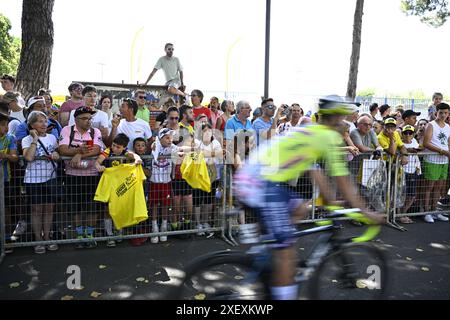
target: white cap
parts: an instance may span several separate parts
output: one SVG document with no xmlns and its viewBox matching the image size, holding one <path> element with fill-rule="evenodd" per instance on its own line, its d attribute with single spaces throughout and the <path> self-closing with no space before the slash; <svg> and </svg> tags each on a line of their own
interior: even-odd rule
<svg viewBox="0 0 450 320">
<path fill-rule="evenodd" d="M 45 100 L 44 98 L 39 96 L 34 96 L 36 97 L 32 97 L 28 100 L 27 107 L 28 108 L 29 108 L 34 104 L 37 102 L 42 102 L 45 106 Z"/>
</svg>

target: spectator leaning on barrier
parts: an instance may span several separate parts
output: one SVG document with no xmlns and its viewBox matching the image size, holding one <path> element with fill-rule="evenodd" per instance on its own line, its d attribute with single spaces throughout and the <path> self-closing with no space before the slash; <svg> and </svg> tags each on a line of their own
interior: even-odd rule
<svg viewBox="0 0 450 320">
<path fill-rule="evenodd" d="M 423 165 L 424 169 L 425 186 L 424 205 L 425 212 L 434 211 L 439 198 L 445 194 L 445 185 L 448 175 L 448 165 L 450 154 L 449 148 L 450 130 L 450 126 L 444 122 L 450 114 L 450 106 L 446 103 L 441 103 L 436 106 L 436 119 L 430 122 L 425 129 L 425 134 L 423 144 L 426 149 L 425 151 L 434 153 L 435 154 L 425 156 Z M 426 222 L 433 223 L 435 218 L 442 221 L 448 221 L 448 218 L 441 214 L 433 215 L 429 214 L 424 217 Z"/>
<path fill-rule="evenodd" d="M 136 114 L 138 110 L 138 106 L 135 100 L 131 99 L 124 99 L 119 109 L 121 114 L 122 119 L 117 118 L 113 119 L 111 132 L 109 136 L 107 145 L 110 145 L 115 136 L 120 133 L 124 133 L 131 140 L 127 146 L 129 150 L 132 150 L 132 145 L 134 140 L 138 137 L 142 137 L 147 140 L 147 150 L 150 150 L 151 145 L 152 141 L 152 134 L 149 123 L 141 119 L 136 118 Z"/>
<path fill-rule="evenodd" d="M 408 161 L 407 151 L 402 141 L 399 133 L 396 129 L 398 124 L 394 118 L 386 118 L 384 121 L 384 125 L 383 130 L 378 136 L 378 140 L 381 146 L 385 152 L 392 156 L 396 156 L 398 148 L 401 154 L 401 165 L 407 165 Z"/>
<path fill-rule="evenodd" d="M 437 105 L 441 103 L 443 99 L 443 94 L 438 92 L 435 92 L 432 97 L 432 104 L 429 106 L 428 111 L 428 120 L 431 121 L 435 120 L 436 119 Z"/>
<path fill-rule="evenodd" d="M 68 90 L 70 95 L 70 99 L 64 102 L 61 106 L 59 114 L 59 121 L 62 126 L 66 126 L 69 122 L 70 112 L 84 105 L 83 97 L 82 92 L 84 88 L 82 84 L 78 83 L 73 83 L 69 85 Z"/>
<path fill-rule="evenodd" d="M 10 119 L 8 115 L 0 112 L 0 161 L 1 165 L 0 170 L 3 170 L 4 197 L 5 217 L 5 221 L 6 235 L 11 235 L 13 231 L 12 228 L 13 224 L 10 207 L 12 202 L 13 197 L 15 194 L 13 188 L 16 186 L 10 185 L 11 179 L 12 181 L 10 164 L 18 161 L 17 149 L 14 136 L 8 133 L 8 124 Z"/>
<path fill-rule="evenodd" d="M 91 125 L 93 116 L 96 112 L 91 109 L 86 107 L 80 107 L 74 111 L 75 125 L 71 126 L 67 126 L 62 129 L 59 145 L 59 151 L 62 156 L 73 157 L 70 161 L 66 161 L 66 174 L 65 185 L 68 198 L 67 202 L 69 205 L 69 213 L 75 216 L 75 222 L 77 239 L 87 239 L 86 243 L 78 242 L 75 248 L 92 248 L 98 246 L 93 238 L 98 215 L 98 204 L 93 200 L 99 180 L 98 172 L 95 167 L 95 160 L 87 160 L 88 158 L 97 157 L 100 153 L 103 144 L 100 131 Z"/>
<path fill-rule="evenodd" d="M 372 117 L 365 115 L 360 117 L 357 121 L 357 128 L 350 132 L 350 137 L 354 144 L 359 150 L 361 153 L 368 152 L 372 152 L 376 150 L 383 150 L 379 143 L 376 134 L 374 130 L 372 130 L 373 122 Z"/>
<path fill-rule="evenodd" d="M 31 220 L 35 241 L 49 241 L 51 228 L 53 223 L 53 213 L 58 187 L 56 182 L 57 166 L 55 162 L 59 159 L 57 139 L 53 135 L 47 134 L 47 127 L 48 119 L 46 114 L 40 111 L 32 111 L 28 117 L 29 133 L 22 141 L 23 153 L 25 159 L 27 163 L 24 180 L 31 209 Z M 53 251 L 58 249 L 57 244 L 51 244 L 46 247 L 42 245 L 35 246 L 34 251 L 39 254 L 45 253 L 46 249 Z M 45 160 L 36 160 L 35 157 L 45 157 Z"/>
<path fill-rule="evenodd" d="M 421 174 L 421 166 L 419 158 L 416 153 L 420 151 L 419 144 L 414 138 L 414 126 L 410 125 L 405 125 L 402 129 L 402 140 L 409 154 L 408 159 L 408 164 L 404 166 L 405 175 L 406 193 L 406 198 L 405 203 L 400 212 L 403 213 L 407 213 L 415 201 L 416 199 L 417 186 L 419 178 Z M 405 216 L 398 219 L 402 223 L 414 223 L 409 217 Z"/>
</svg>

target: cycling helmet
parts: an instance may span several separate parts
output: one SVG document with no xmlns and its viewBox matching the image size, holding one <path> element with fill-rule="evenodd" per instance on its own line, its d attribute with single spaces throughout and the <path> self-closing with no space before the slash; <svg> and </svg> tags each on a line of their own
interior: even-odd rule
<svg viewBox="0 0 450 320">
<path fill-rule="evenodd" d="M 357 111 L 357 107 L 361 104 L 359 103 L 345 100 L 341 97 L 336 95 L 329 95 L 319 99 L 318 107 L 319 105 L 318 113 L 322 115 L 349 115 Z"/>
</svg>

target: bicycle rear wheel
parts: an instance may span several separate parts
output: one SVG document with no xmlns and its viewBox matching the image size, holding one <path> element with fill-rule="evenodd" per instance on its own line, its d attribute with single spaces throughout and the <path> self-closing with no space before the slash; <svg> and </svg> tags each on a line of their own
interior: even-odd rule
<svg viewBox="0 0 450 320">
<path fill-rule="evenodd" d="M 267 286 L 262 274 L 255 271 L 253 267 L 253 257 L 241 252 L 236 252 L 224 251 L 198 259 L 193 263 L 185 268 L 185 276 L 180 286 L 174 288 L 170 298 L 180 300 L 243 300 L 267 299 Z"/>
<path fill-rule="evenodd" d="M 311 299 L 336 300 L 372 300 L 383 299 L 387 297 L 388 281 L 388 271 L 387 260 L 382 250 L 368 243 L 354 243 L 342 247 L 337 251 L 327 256 L 322 262 L 312 277 L 309 284 L 309 295 Z"/>
</svg>

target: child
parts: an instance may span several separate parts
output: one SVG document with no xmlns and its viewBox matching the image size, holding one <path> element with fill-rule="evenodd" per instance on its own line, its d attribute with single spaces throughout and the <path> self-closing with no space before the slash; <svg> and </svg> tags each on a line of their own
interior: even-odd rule
<svg viewBox="0 0 450 320">
<path fill-rule="evenodd" d="M 95 166 L 98 171 L 102 172 L 108 167 L 116 166 L 121 165 L 122 159 L 108 159 L 111 157 L 115 157 L 124 156 L 128 158 L 134 159 L 135 164 L 139 164 L 142 163 L 141 157 L 133 152 L 127 150 L 127 146 L 129 142 L 129 138 L 124 134 L 120 132 L 114 139 L 110 148 L 105 149 L 99 156 L 96 161 Z M 104 220 L 105 228 L 107 236 L 113 236 L 112 224 L 112 220 L 107 210 L 106 214 L 106 218 Z M 115 247 L 117 243 L 113 240 L 108 240 L 107 245 L 109 247 Z"/>
<path fill-rule="evenodd" d="M 172 137 L 173 131 L 167 128 L 163 128 L 158 132 L 158 136 L 156 141 L 152 147 L 152 155 L 153 155 L 150 190 L 149 199 L 149 207 L 153 206 L 152 215 L 152 229 L 153 233 L 159 232 L 158 223 L 158 204 L 161 204 L 162 217 L 161 232 L 165 232 L 168 231 L 167 224 L 168 212 L 168 208 L 171 204 L 172 191 L 171 186 L 172 161 L 171 156 L 179 150 L 172 142 Z M 167 241 L 167 236 L 160 236 L 160 238 L 155 236 L 150 238 L 152 243 L 164 242 Z"/>
<path fill-rule="evenodd" d="M 415 201 L 416 197 L 417 182 L 421 173 L 421 166 L 420 161 L 417 155 L 409 155 L 409 160 L 407 165 L 404 165 L 406 185 L 406 199 L 405 204 L 401 210 L 401 213 L 407 213 L 410 208 Z M 404 143 L 405 148 L 407 148 L 408 153 L 416 153 L 420 151 L 418 142 L 414 137 L 415 130 L 413 126 L 407 125 L 402 128 L 402 140 Z M 413 220 L 406 216 L 400 218 L 400 223 L 413 223 Z"/>
<path fill-rule="evenodd" d="M 10 212 L 11 200 L 13 195 L 11 192 L 12 186 L 10 185 L 11 175 L 10 163 L 17 162 L 18 160 L 17 149 L 14 136 L 8 133 L 9 116 L 0 112 L 0 154 L 1 170 L 3 170 L 4 192 L 5 206 L 6 234 L 10 234 L 12 231 L 12 224 Z"/>
<path fill-rule="evenodd" d="M 133 149 L 136 154 L 140 156 L 145 156 L 147 152 L 146 141 L 143 137 L 137 137 L 133 142 Z M 149 158 L 142 158 L 142 164 L 144 173 L 148 179 L 151 175 L 152 160 Z M 131 239 L 131 244 L 134 246 L 139 246 L 143 244 L 147 241 L 148 237 L 142 237 L 140 238 L 135 238 Z M 144 222 L 134 227 L 134 234 L 144 233 Z M 144 181 L 144 193 L 147 201 L 148 199 L 149 187 L 149 183 L 146 181 Z"/>
</svg>

